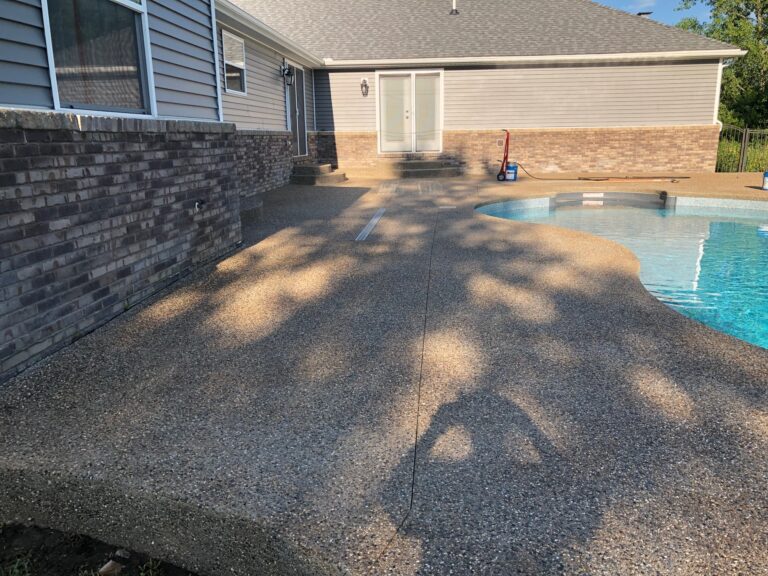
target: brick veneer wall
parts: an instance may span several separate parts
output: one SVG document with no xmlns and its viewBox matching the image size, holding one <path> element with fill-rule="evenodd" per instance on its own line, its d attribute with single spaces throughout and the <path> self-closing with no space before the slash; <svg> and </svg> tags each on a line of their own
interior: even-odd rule
<svg viewBox="0 0 768 576">
<path fill-rule="evenodd" d="M 630 172 L 711 172 L 715 170 L 719 133 L 719 125 L 694 126 L 609 128 L 539 129 L 512 129 L 510 157 L 522 163 L 533 172 L 625 173 Z M 319 161 L 333 163 L 352 176 L 392 176 L 392 155 L 377 155 L 376 132 L 318 132 L 310 134 L 310 149 Z M 486 131 L 445 131 L 443 135 L 443 152 L 438 155 L 457 161 L 467 173 L 492 174 L 497 171 L 503 152 L 501 145 L 504 134 L 501 130 Z"/>
<path fill-rule="evenodd" d="M 0 326 L 0 382 L 45 355 L 93 329 L 202 264 L 223 255 L 240 242 L 239 191 L 235 160 L 237 143 L 233 124 L 226 124 L 89 117 L 51 113 L 0 111 Z M 205 202 L 201 209 L 194 207 L 199 199 Z"/>
<path fill-rule="evenodd" d="M 630 172 L 711 172 L 715 171 L 719 136 L 719 125 L 698 126 L 566 129 L 511 130 L 510 147 L 510 159 L 523 163 L 530 171 L 543 172 L 625 173 Z M 457 156 L 467 167 L 468 171 L 492 173 L 498 170 L 498 160 L 504 155 L 499 142 L 504 134 L 500 131 L 447 131 L 444 136 L 444 147 L 447 152 Z"/>
<path fill-rule="evenodd" d="M 261 196 L 266 192 L 289 183 L 293 166 L 291 139 L 291 132 L 283 131 L 271 131 L 243 130 L 236 132 L 236 150 L 237 168 L 242 207 L 246 210 L 250 210 L 261 205 Z"/>
</svg>

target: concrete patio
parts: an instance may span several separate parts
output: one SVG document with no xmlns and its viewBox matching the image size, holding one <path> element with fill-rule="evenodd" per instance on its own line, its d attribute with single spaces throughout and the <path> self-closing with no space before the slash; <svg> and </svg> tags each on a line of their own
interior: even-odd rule
<svg viewBox="0 0 768 576">
<path fill-rule="evenodd" d="M 743 174 L 669 182 L 615 183 L 525 181 L 504 185 L 476 180 L 354 182 L 334 188 L 287 187 L 267 195 L 264 221 L 245 230 L 246 247 L 231 257 L 185 280 L 0 387 L 0 522 L 29 522 L 92 535 L 209 575 L 324 574 L 590 574 L 768 574 L 768 352 L 707 328 L 668 309 L 642 288 L 636 258 L 621 246 L 580 233 L 478 216 L 472 208 L 480 202 L 577 190 L 666 190 L 675 194 L 762 198 L 757 177 Z M 387 211 L 366 242 L 354 240 L 379 207 Z"/>
</svg>

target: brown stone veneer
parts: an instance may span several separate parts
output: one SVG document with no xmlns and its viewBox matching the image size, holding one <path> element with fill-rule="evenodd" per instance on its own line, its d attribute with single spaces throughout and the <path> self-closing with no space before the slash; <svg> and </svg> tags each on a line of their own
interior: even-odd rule
<svg viewBox="0 0 768 576">
<path fill-rule="evenodd" d="M 654 127 L 541 129 L 520 129 L 512 131 L 510 158 L 520 162 L 531 171 L 540 173 L 563 172 L 597 173 L 660 172 L 672 171 L 693 173 L 714 171 L 718 145 L 719 125 Z M 392 170 L 393 155 L 377 155 L 376 132 L 318 132 L 310 134 L 311 151 L 322 162 L 331 162 L 352 176 L 397 176 Z M 444 157 L 460 164 L 467 173 L 493 173 L 497 171 L 502 154 L 503 130 L 485 131 L 444 131 L 442 154 L 425 155 Z"/>
</svg>

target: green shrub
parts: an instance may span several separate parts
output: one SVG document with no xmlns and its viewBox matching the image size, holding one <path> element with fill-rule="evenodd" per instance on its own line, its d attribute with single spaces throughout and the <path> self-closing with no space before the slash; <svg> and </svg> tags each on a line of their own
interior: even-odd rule
<svg viewBox="0 0 768 576">
<path fill-rule="evenodd" d="M 25 559 L 18 559 L 4 567 L 0 565 L 0 576 L 31 576 L 29 561 Z"/>
<path fill-rule="evenodd" d="M 734 172 L 738 171 L 741 146 L 740 142 L 733 140 L 724 139 L 720 141 L 718 149 L 717 166 L 717 172 Z"/>
<path fill-rule="evenodd" d="M 741 142 L 734 140 L 724 139 L 720 141 L 718 149 L 717 168 L 717 172 L 738 172 L 741 148 Z M 748 146 L 747 153 L 746 172 L 762 172 L 768 170 L 768 139 L 763 140 L 753 140 Z"/>
</svg>

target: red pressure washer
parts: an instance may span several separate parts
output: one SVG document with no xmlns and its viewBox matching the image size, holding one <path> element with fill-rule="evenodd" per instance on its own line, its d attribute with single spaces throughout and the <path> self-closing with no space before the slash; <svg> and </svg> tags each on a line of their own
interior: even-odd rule
<svg viewBox="0 0 768 576">
<path fill-rule="evenodd" d="M 507 134 L 505 136 L 504 155 L 502 161 L 500 170 L 497 176 L 497 180 L 501 182 L 508 180 L 511 181 L 517 181 L 518 173 L 518 165 L 514 162 L 510 164 L 509 159 L 510 133 L 508 129 L 503 131 Z"/>
</svg>

